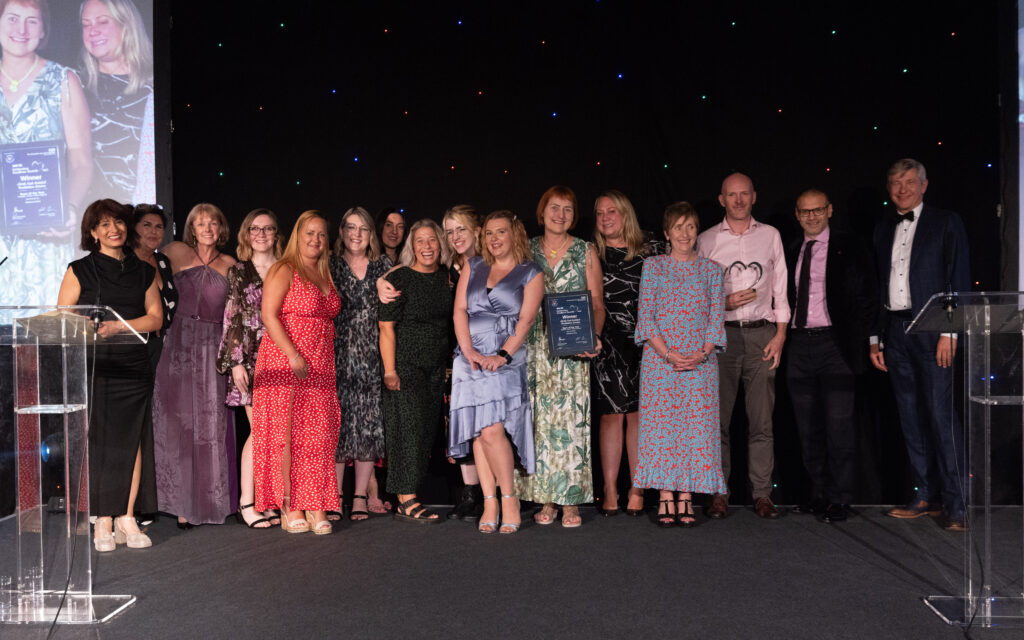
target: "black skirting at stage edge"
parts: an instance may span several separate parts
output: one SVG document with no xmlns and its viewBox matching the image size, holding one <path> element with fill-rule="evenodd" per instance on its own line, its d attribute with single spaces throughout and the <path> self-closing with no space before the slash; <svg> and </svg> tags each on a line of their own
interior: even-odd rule
<svg viewBox="0 0 1024 640">
<path fill-rule="evenodd" d="M 963 629 L 947 626 L 920 601 L 924 595 L 953 594 L 960 588 L 961 535 L 945 532 L 931 518 L 903 521 L 884 517 L 879 507 L 862 507 L 857 516 L 840 525 L 825 525 L 810 517 L 788 514 L 776 521 L 762 521 L 748 508 L 732 508 L 727 520 L 711 522 L 699 515 L 697 528 L 657 529 L 648 518 L 598 517 L 592 509 L 583 509 L 584 526 L 573 531 L 527 523 L 518 535 L 482 535 L 466 522 L 447 522 L 434 526 L 405 525 L 384 517 L 343 525 L 331 536 L 289 535 L 278 528 L 254 532 L 238 525 L 204 526 L 183 533 L 166 516 L 148 529 L 155 546 L 146 550 L 119 549 L 95 558 L 95 592 L 137 595 L 136 604 L 106 624 L 89 627 L 60 626 L 51 637 L 59 639 L 318 638 L 758 638 L 942 639 L 1020 637 L 1021 630 Z M 48 635 L 45 627 L 0 626 L 3 640 L 43 639 Z M 1006 507 L 996 514 L 1020 540 L 1021 507 Z M 0 521 L 0 549 L 12 549 L 13 520 Z M 1020 574 L 1020 559 L 1004 570 Z"/>
</svg>

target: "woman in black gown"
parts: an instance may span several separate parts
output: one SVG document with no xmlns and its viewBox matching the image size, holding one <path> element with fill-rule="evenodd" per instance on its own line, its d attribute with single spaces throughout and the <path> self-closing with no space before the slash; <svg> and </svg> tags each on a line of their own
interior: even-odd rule
<svg viewBox="0 0 1024 640">
<path fill-rule="evenodd" d="M 624 444 L 631 478 L 636 464 L 638 447 L 640 361 L 643 350 L 634 343 L 640 283 L 644 258 L 664 252 L 664 245 L 641 231 L 632 205 L 626 196 L 617 190 L 610 190 L 600 194 L 595 203 L 595 243 L 602 268 L 604 301 L 606 319 L 600 336 L 603 349 L 594 360 L 591 368 L 593 397 L 596 412 L 600 415 L 599 445 L 604 484 L 604 497 L 600 510 L 601 515 L 612 516 L 618 513 L 618 478 Z M 626 510 L 629 515 L 639 516 L 643 509 L 643 489 L 630 487 Z"/>
<path fill-rule="evenodd" d="M 152 545 L 151 541 L 138 527 L 134 517 L 136 507 L 142 512 L 157 511 L 153 448 L 151 406 L 153 390 L 153 371 L 146 344 L 103 344 L 103 339 L 116 335 L 124 327 L 114 318 L 108 318 L 98 324 L 88 433 L 90 514 L 97 516 L 94 533 L 94 544 L 97 552 L 113 551 L 117 543 L 140 549 Z M 126 245 L 133 212 L 130 206 L 107 199 L 94 202 L 86 208 L 81 225 L 81 248 L 92 253 L 68 266 L 58 294 L 58 305 L 93 304 L 111 307 L 135 332 L 144 333 L 158 330 L 162 323 L 162 310 L 155 269 L 142 261 Z"/>
</svg>

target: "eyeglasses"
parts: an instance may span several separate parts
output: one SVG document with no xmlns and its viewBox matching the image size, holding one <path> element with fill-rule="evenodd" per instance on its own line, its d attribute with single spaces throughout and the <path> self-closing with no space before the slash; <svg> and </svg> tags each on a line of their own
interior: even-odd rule
<svg viewBox="0 0 1024 640">
<path fill-rule="evenodd" d="M 348 233 L 352 233 L 369 234 L 370 230 L 367 226 L 359 226 L 352 224 L 346 224 L 344 227 L 344 231 Z"/>
<path fill-rule="evenodd" d="M 460 226 L 455 228 L 446 230 L 446 236 L 451 237 L 457 235 L 461 236 L 466 234 L 468 231 L 464 226 Z"/>
<path fill-rule="evenodd" d="M 250 235 L 257 235 L 264 234 L 269 235 L 277 232 L 277 227 L 270 225 L 264 227 L 256 226 L 249 226 L 249 231 Z"/>
<path fill-rule="evenodd" d="M 820 217 L 825 215 L 828 209 L 828 205 L 820 207 L 811 209 L 797 209 L 797 215 L 802 218 L 815 217 Z"/>
</svg>

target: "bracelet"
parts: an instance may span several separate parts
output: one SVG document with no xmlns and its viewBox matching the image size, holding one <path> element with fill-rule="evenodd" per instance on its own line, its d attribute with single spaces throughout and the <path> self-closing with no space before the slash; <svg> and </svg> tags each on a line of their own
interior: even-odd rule
<svg viewBox="0 0 1024 640">
<path fill-rule="evenodd" d="M 511 364 L 513 360 L 512 356 L 504 349 L 498 350 L 496 355 L 500 356 L 505 358 L 507 364 Z"/>
<path fill-rule="evenodd" d="M 663 360 L 667 363 L 670 363 L 669 356 L 671 350 L 666 350 L 666 351 L 663 357 L 662 355 Z"/>
</svg>

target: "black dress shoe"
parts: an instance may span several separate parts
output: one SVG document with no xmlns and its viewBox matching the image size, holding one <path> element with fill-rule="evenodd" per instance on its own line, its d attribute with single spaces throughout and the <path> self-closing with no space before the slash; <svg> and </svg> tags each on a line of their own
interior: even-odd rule
<svg viewBox="0 0 1024 640">
<path fill-rule="evenodd" d="M 184 530 L 190 530 L 196 526 L 191 523 L 178 521 L 176 524 L 179 529 Z"/>
<path fill-rule="evenodd" d="M 812 500 L 804 504 L 794 506 L 790 509 L 791 513 L 798 514 L 819 515 L 825 512 L 830 504 L 822 498 L 813 498 Z"/>
<path fill-rule="evenodd" d="M 847 520 L 849 515 L 849 506 L 844 504 L 832 503 L 826 509 L 820 516 L 820 520 L 825 523 L 829 523 L 842 522 Z"/>
</svg>

